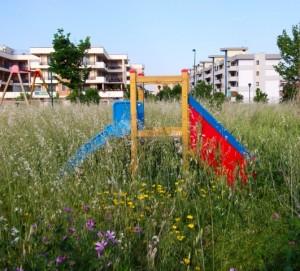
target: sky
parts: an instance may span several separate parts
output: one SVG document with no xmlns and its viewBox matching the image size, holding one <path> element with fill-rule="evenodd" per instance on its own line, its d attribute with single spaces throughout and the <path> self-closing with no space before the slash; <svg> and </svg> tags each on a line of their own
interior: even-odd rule
<svg viewBox="0 0 300 271">
<path fill-rule="evenodd" d="M 192 50 L 196 48 L 196 62 L 207 59 L 208 55 L 220 53 L 219 48 L 228 47 L 247 46 L 252 53 L 266 52 L 271 53 L 279 53 L 276 43 L 277 36 L 285 29 L 290 32 L 291 26 L 300 23 L 300 0 L 175 0 L 53 0 L 0 0 L 1 17 L 0 38 L 0 43 L 21 51 L 27 50 L 31 47 L 38 47 L 51 46 L 54 33 L 60 28 L 71 34 L 71 40 L 75 43 L 89 35 L 93 46 L 102 46 L 110 53 L 118 53 L 127 54 L 131 63 L 140 63 L 145 65 L 145 74 L 178 74 L 182 68 L 192 68 L 194 60 L 194 54 Z"/>
</svg>

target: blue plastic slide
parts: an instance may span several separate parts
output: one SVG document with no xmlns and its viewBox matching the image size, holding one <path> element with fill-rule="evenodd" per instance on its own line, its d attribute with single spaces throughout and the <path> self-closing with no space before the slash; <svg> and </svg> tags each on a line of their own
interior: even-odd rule
<svg viewBox="0 0 300 271">
<path fill-rule="evenodd" d="M 73 171 L 82 164 L 82 163 L 89 155 L 93 153 L 106 144 L 109 139 L 114 138 L 122 138 L 130 134 L 130 102 L 126 100 L 122 101 L 118 101 L 113 104 L 113 124 L 105 127 L 104 130 L 99 133 L 79 148 L 76 152 L 68 161 L 61 173 L 62 176 Z M 138 128 L 143 130 L 144 124 L 144 103 L 137 103 L 137 108 Z"/>
</svg>

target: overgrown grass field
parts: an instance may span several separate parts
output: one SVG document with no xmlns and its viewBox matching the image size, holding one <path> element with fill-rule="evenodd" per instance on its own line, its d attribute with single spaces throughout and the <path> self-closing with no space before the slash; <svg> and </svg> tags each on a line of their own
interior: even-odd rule
<svg viewBox="0 0 300 271">
<path fill-rule="evenodd" d="M 179 140 L 160 138 L 141 141 L 139 149 L 139 170 L 136 178 L 132 179 L 130 173 L 130 138 L 110 141 L 107 146 L 90 157 L 75 174 L 62 178 L 58 173 L 68 159 L 80 145 L 111 122 L 111 105 L 87 106 L 74 105 L 70 106 L 40 107 L 7 106 L 0 109 L 0 270 L 204 270 L 273 270 L 300 270 L 300 108 L 294 105 L 258 105 L 224 104 L 222 110 L 213 110 L 214 115 L 256 156 L 256 162 L 249 166 L 256 179 L 251 178 L 246 186 L 238 183 L 230 189 L 223 178 L 214 175 L 205 165 L 191 159 L 189 173 L 183 173 L 181 165 L 181 145 Z M 146 124 L 150 126 L 172 126 L 180 124 L 180 105 L 176 103 L 146 103 Z"/>
</svg>

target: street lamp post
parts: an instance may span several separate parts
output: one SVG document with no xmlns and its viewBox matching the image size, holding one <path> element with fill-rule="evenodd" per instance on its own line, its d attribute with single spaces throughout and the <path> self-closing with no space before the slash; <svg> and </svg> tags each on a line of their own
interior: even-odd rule
<svg viewBox="0 0 300 271">
<path fill-rule="evenodd" d="M 226 48 L 221 48 L 221 52 L 222 50 L 225 54 L 224 59 L 224 77 L 225 77 L 224 79 L 225 97 L 227 97 L 228 81 L 228 68 L 227 64 L 228 60 L 228 49 Z"/>
<path fill-rule="evenodd" d="M 250 95 L 251 87 L 251 83 L 248 83 L 249 91 L 249 105 L 250 103 Z"/>
<path fill-rule="evenodd" d="M 51 94 L 51 104 L 53 108 L 54 103 L 53 98 L 54 100 L 53 93 L 53 74 L 51 70 L 50 73 L 50 80 Z"/>
<path fill-rule="evenodd" d="M 196 49 L 191 50 L 194 52 L 194 67 L 193 65 L 194 77 L 193 75 L 194 79 L 193 78 L 194 86 L 195 88 L 196 84 Z"/>
</svg>

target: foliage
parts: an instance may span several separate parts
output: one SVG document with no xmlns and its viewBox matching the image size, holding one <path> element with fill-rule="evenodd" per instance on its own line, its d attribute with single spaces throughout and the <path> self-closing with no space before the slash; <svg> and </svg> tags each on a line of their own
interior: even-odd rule
<svg viewBox="0 0 300 271">
<path fill-rule="evenodd" d="M 259 103 L 259 102 L 266 103 L 268 102 L 267 94 L 260 90 L 260 88 L 257 88 L 256 90 L 256 94 L 253 99 L 253 101 Z"/>
<path fill-rule="evenodd" d="M 222 92 L 215 92 L 210 99 L 209 102 L 211 106 L 214 106 L 220 109 L 223 103 L 225 102 L 226 98 L 224 93 Z"/>
<path fill-rule="evenodd" d="M 83 100 L 81 102 L 89 104 L 93 103 L 95 104 L 99 104 L 100 100 L 100 97 L 97 89 L 91 88 L 87 88 L 89 89 L 85 89 L 85 94 L 83 96 Z"/>
<path fill-rule="evenodd" d="M 244 98 L 245 97 L 241 94 L 237 93 L 235 97 L 236 98 L 236 102 L 242 102 Z"/>
<path fill-rule="evenodd" d="M 279 35 L 277 39 L 277 44 L 279 48 L 281 54 L 282 60 L 275 68 L 277 72 L 281 75 L 286 84 L 284 87 L 282 101 L 294 100 L 299 90 L 300 80 L 300 24 L 292 26 L 292 37 L 289 36 L 286 30 L 283 31 L 282 35 Z M 297 90 L 297 84 L 299 85 Z"/>
<path fill-rule="evenodd" d="M 84 93 L 77 90 L 76 89 L 71 92 L 67 98 L 69 100 L 74 103 L 80 102 L 81 103 L 92 104 L 90 103 L 99 104 L 100 100 L 100 97 L 97 89 L 91 88 L 84 90 Z"/>
<path fill-rule="evenodd" d="M 25 99 L 24 93 L 21 92 L 19 96 L 18 97 L 17 96 L 15 100 L 18 101 L 24 101 Z M 26 97 L 28 101 L 30 98 L 30 94 L 28 93 L 26 93 Z"/>
<path fill-rule="evenodd" d="M 283 86 L 282 94 L 281 99 L 282 102 L 291 101 L 296 99 L 297 95 L 299 95 L 299 91 L 296 85 L 292 83 L 293 84 L 287 83 L 286 82 Z"/>
<path fill-rule="evenodd" d="M 85 59 L 87 50 L 91 46 L 89 37 L 87 37 L 83 40 L 80 40 L 78 45 L 76 45 L 70 41 L 70 33 L 65 34 L 63 29 L 58 29 L 57 33 L 54 34 L 53 44 L 54 52 L 50 56 L 49 70 L 58 75 L 56 78 L 62 83 L 68 87 L 73 90 L 77 90 L 78 95 L 89 75 L 90 70 L 84 62 L 84 57 Z"/>
<path fill-rule="evenodd" d="M 172 88 L 166 85 L 159 91 L 157 95 L 157 99 L 161 101 L 175 100 L 179 100 L 181 98 L 181 94 L 182 90 L 181 86 L 177 84 Z"/>
<path fill-rule="evenodd" d="M 0 163 L 5 166 L 0 168 L 0 270 L 181 270 L 238 270 L 253 271 L 300 270 L 300 207 L 300 169 L 299 165 L 300 153 L 299 134 L 300 120 L 297 106 L 284 104 L 265 106 L 257 103 L 250 107 L 238 103 L 223 106 L 217 117 L 255 156 L 257 163 L 249 163 L 249 172 L 255 172 L 255 181 L 251 176 L 248 184 L 239 185 L 238 179 L 234 187 L 228 187 L 222 177 L 214 175 L 203 162 L 199 164 L 195 157 L 191 158 L 188 172 L 182 170 L 181 159 L 181 144 L 179 140 L 166 138 L 145 139 L 139 146 L 139 166 L 136 178 L 130 178 L 130 142 L 128 138 L 111 140 L 107 146 L 90 156 L 73 175 L 59 177 L 58 172 L 80 145 L 95 134 L 111 121 L 111 106 L 56 106 L 54 111 L 51 107 L 19 107 L 7 106 L 2 108 L 0 123 Z M 157 102 L 147 104 L 146 124 L 150 126 L 180 126 L 180 103 Z"/>
<path fill-rule="evenodd" d="M 212 98 L 213 90 L 213 86 L 210 84 L 208 84 L 204 81 L 199 81 L 196 85 L 194 89 L 192 91 L 192 95 L 197 98 L 209 100 Z"/>
</svg>

